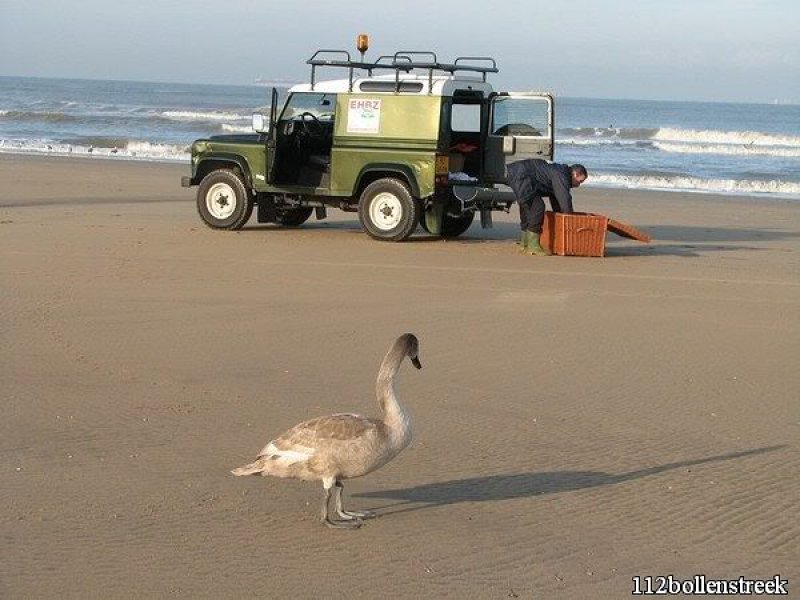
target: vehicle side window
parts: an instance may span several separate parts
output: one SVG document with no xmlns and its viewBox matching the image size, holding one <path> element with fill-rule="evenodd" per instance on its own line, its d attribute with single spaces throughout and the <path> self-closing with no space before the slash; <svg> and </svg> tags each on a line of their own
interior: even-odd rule
<svg viewBox="0 0 800 600">
<path fill-rule="evenodd" d="M 455 132 L 480 132 L 481 128 L 481 106 L 478 104 L 453 104 L 451 114 L 451 130 Z"/>
<path fill-rule="evenodd" d="M 545 101 L 507 97 L 503 98 L 498 97 L 494 102 L 493 131 L 494 135 L 511 135 L 537 137 L 546 137 L 548 133 L 548 105 Z"/>
</svg>

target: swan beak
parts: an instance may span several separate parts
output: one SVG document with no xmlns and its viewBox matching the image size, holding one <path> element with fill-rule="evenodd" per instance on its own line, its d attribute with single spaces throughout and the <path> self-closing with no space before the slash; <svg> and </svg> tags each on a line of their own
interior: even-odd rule
<svg viewBox="0 0 800 600">
<path fill-rule="evenodd" d="M 411 361 L 414 366 L 418 369 L 421 369 L 422 367 L 421 363 L 418 357 L 411 357 Z"/>
</svg>

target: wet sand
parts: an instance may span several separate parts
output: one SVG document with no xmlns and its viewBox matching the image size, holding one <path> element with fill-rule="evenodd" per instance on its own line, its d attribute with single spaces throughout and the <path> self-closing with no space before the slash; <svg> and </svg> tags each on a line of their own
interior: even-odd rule
<svg viewBox="0 0 800 600">
<path fill-rule="evenodd" d="M 360 231 L 355 214 L 330 211 L 330 219 L 290 230 L 252 222 L 241 232 L 214 232 L 199 222 L 192 191 L 179 188 L 185 166 L 109 160 L 0 156 L 0 314 L 2 400 L 0 502 L 0 598 L 235 598 L 629 598 L 633 576 L 789 579 L 791 598 L 800 586 L 798 358 L 800 354 L 800 203 L 674 193 L 650 193 L 586 188 L 575 192 L 578 209 L 606 214 L 651 233 L 649 246 L 609 235 L 607 258 L 529 257 L 515 253 L 516 215 L 498 215 L 493 229 L 472 228 L 456 241 L 440 241 L 419 233 L 405 244 L 378 243 Z M 378 415 L 373 386 L 380 360 L 395 337 L 408 330 L 419 336 L 424 369 L 401 368 L 397 394 L 414 416 L 414 444 L 382 470 L 345 484 L 349 505 L 381 514 L 358 531 L 331 531 L 318 524 L 321 485 L 268 478 L 234 478 L 228 470 L 250 461 L 268 440 L 300 420 L 339 411 Z"/>
</svg>

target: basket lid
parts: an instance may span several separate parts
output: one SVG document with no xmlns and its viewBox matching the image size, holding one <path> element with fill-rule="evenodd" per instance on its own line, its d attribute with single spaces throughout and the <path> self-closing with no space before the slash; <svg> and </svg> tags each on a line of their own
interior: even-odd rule
<svg viewBox="0 0 800 600">
<path fill-rule="evenodd" d="M 642 232 L 631 226 L 609 218 L 607 225 L 607 229 L 612 232 L 623 237 L 639 241 L 645 243 L 649 243 L 651 238 L 647 233 Z"/>
</svg>

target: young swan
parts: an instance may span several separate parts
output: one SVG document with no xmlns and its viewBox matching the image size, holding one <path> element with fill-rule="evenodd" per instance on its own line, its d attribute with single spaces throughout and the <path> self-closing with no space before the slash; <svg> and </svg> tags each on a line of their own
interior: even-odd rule
<svg viewBox="0 0 800 600">
<path fill-rule="evenodd" d="M 232 470 L 233 475 L 259 475 L 322 481 L 324 488 L 321 519 L 326 526 L 338 528 L 355 528 L 361 526 L 363 518 L 375 517 L 374 513 L 366 511 L 345 511 L 342 502 L 343 480 L 365 475 L 383 466 L 410 444 L 412 437 L 410 417 L 398 401 L 394 387 L 394 379 L 404 358 L 408 356 L 417 370 L 422 368 L 418 356 L 418 340 L 413 334 L 405 333 L 395 341 L 381 363 L 376 382 L 377 399 L 383 411 L 383 419 L 369 418 L 354 414 L 337 414 L 313 419 L 296 425 L 266 445 L 253 463 Z M 328 514 L 331 488 L 335 488 L 335 509 L 341 520 L 332 521 Z"/>
</svg>

